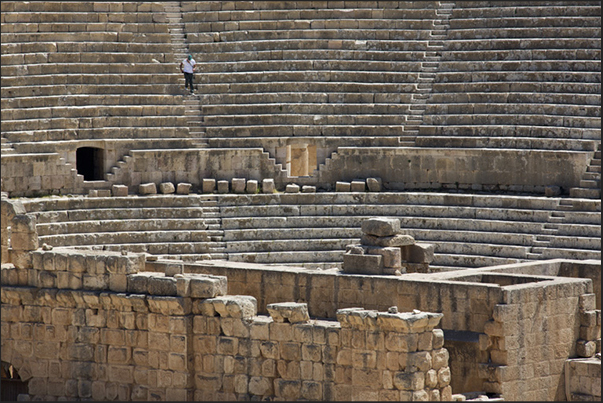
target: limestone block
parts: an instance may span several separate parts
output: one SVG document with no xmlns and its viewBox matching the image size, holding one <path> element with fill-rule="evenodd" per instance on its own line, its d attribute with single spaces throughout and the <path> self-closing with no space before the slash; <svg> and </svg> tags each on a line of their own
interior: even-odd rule
<svg viewBox="0 0 603 403">
<path fill-rule="evenodd" d="M 382 189 L 382 179 L 380 178 L 367 178 L 366 183 L 369 191 L 372 192 L 380 192 Z"/>
<path fill-rule="evenodd" d="M 335 187 L 335 191 L 338 192 L 350 192 L 351 186 L 351 182 L 337 181 Z"/>
<path fill-rule="evenodd" d="M 168 263 L 165 267 L 165 276 L 169 277 L 173 277 L 177 274 L 183 274 L 184 272 L 184 267 L 182 263 Z"/>
<path fill-rule="evenodd" d="M 579 296 L 579 309 L 587 311 L 591 311 L 596 309 L 596 294 L 590 293 L 588 294 L 583 294 Z"/>
<path fill-rule="evenodd" d="M 161 182 L 158 187 L 159 193 L 164 194 L 171 194 L 175 192 L 175 188 L 173 184 L 174 183 L 168 182 Z"/>
<path fill-rule="evenodd" d="M 111 191 L 113 196 L 115 197 L 119 197 L 128 196 L 128 186 L 124 185 L 120 185 L 114 184 L 116 185 L 112 185 Z"/>
<path fill-rule="evenodd" d="M 98 189 L 97 192 L 97 197 L 111 197 L 111 189 Z"/>
<path fill-rule="evenodd" d="M 203 193 L 212 193 L 215 191 L 216 187 L 216 180 L 211 178 L 203 178 L 202 183 L 202 189 Z"/>
<path fill-rule="evenodd" d="M 232 189 L 233 193 L 235 193 L 240 194 L 245 193 L 246 187 L 246 179 L 244 178 L 233 178 L 231 182 Z"/>
<path fill-rule="evenodd" d="M 191 299 L 173 296 L 160 296 L 148 295 L 147 299 L 149 311 L 153 313 L 158 313 L 169 316 L 174 315 L 186 315 L 190 313 L 192 309 Z M 151 340 L 149 338 L 149 344 L 151 344 Z"/>
<path fill-rule="evenodd" d="M 24 251 L 34 250 L 38 248 L 38 237 L 37 233 L 33 232 L 34 233 L 17 232 L 11 234 L 11 244 L 13 250 Z"/>
<path fill-rule="evenodd" d="M 287 302 L 283 303 L 278 303 L 268 304 L 267 307 L 268 312 L 275 322 L 287 322 L 292 323 L 305 322 L 309 320 L 309 316 L 308 312 L 307 303 L 302 303 Z"/>
<path fill-rule="evenodd" d="M 361 229 L 363 233 L 380 237 L 392 236 L 398 234 L 400 231 L 400 220 L 396 218 L 376 217 L 362 221 L 361 225 Z"/>
<path fill-rule="evenodd" d="M 363 180 L 353 180 L 350 184 L 350 191 L 353 192 L 365 192 L 366 190 L 366 182 Z"/>
<path fill-rule="evenodd" d="M 275 192 L 275 184 L 274 179 L 270 178 L 266 178 L 262 180 L 262 193 L 266 193 L 270 194 Z"/>
<path fill-rule="evenodd" d="M 445 367 L 438 370 L 438 388 L 442 388 L 449 385 L 451 380 L 451 373 L 449 367 Z"/>
<path fill-rule="evenodd" d="M 30 252 L 26 251 L 18 250 L 10 250 L 9 253 L 10 258 L 10 262 L 18 269 L 24 270 L 33 268 L 32 256 Z"/>
<path fill-rule="evenodd" d="M 372 247 L 374 248 L 367 248 L 368 254 L 373 255 L 381 255 L 383 258 L 383 268 L 401 268 L 401 253 L 400 248 L 396 247 L 388 247 L 378 248 Z"/>
<path fill-rule="evenodd" d="M 347 273 L 368 274 L 382 274 L 383 264 L 383 259 L 381 255 L 360 255 L 347 253 L 343 255 L 343 271 Z"/>
<path fill-rule="evenodd" d="M 213 298 L 219 296 L 223 296 L 227 294 L 227 278 L 223 276 L 197 275 L 192 275 L 190 278 L 190 296 L 193 298 Z"/>
<path fill-rule="evenodd" d="M 177 289 L 176 285 L 177 281 L 174 277 L 170 277 L 148 276 L 148 285 L 147 290 L 148 294 L 155 295 L 159 295 L 168 296 L 177 295 Z"/>
<path fill-rule="evenodd" d="M 316 188 L 315 186 L 305 185 L 303 186 L 302 187 L 302 193 L 316 193 Z"/>
<path fill-rule="evenodd" d="M 226 180 L 219 180 L 221 181 L 217 181 L 217 189 L 218 193 L 223 194 L 225 194 L 229 192 L 229 182 Z"/>
<path fill-rule="evenodd" d="M 127 292 L 127 275 L 114 273 L 108 276 L 108 285 L 110 290 L 116 292 Z"/>
<path fill-rule="evenodd" d="M 435 245 L 431 244 L 423 243 L 416 243 L 411 245 L 407 245 L 400 248 L 402 255 L 401 257 L 403 261 L 410 263 L 431 263 L 434 258 Z"/>
<path fill-rule="evenodd" d="M 157 188 L 155 184 L 156 183 L 147 183 L 143 184 L 139 184 L 139 194 L 143 195 L 152 194 L 157 194 Z"/>
<path fill-rule="evenodd" d="M 254 297 L 248 296 L 224 296 L 220 297 L 209 299 L 214 306 L 215 311 L 223 317 L 246 318 L 251 318 L 257 314 L 257 301 Z"/>
<path fill-rule="evenodd" d="M 34 233 L 36 230 L 36 219 L 34 215 L 28 214 L 24 214 L 20 215 L 17 215 L 12 218 L 11 223 L 11 232 L 14 236 L 15 233 Z"/>
<path fill-rule="evenodd" d="M 296 184 L 287 184 L 285 190 L 286 193 L 298 193 L 300 190 L 300 186 Z"/>
<path fill-rule="evenodd" d="M 192 184 L 190 183 L 178 183 L 176 193 L 179 194 L 183 195 L 187 195 L 189 194 L 192 187 Z"/>
<path fill-rule="evenodd" d="M 404 235 L 400 234 L 391 236 L 384 236 L 380 237 L 366 234 L 361 235 L 361 243 L 368 246 L 391 247 L 396 246 L 398 247 L 412 245 L 416 242 L 413 237 L 409 235 Z"/>
<path fill-rule="evenodd" d="M 432 332 L 432 348 L 435 349 L 439 349 L 443 347 L 444 343 L 444 334 L 442 329 L 433 329 Z"/>
<path fill-rule="evenodd" d="M 596 343 L 593 341 L 582 340 L 578 340 L 576 344 L 576 354 L 580 357 L 589 358 L 594 356 L 596 352 Z"/>
<path fill-rule="evenodd" d="M 256 194 L 258 191 L 259 185 L 257 180 L 248 180 L 246 186 L 246 193 L 251 194 Z"/>
</svg>

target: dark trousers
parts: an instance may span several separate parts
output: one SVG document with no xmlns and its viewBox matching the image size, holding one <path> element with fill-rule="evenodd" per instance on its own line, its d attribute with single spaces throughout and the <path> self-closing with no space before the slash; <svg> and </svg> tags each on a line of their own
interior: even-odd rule
<svg viewBox="0 0 603 403">
<path fill-rule="evenodd" d="M 190 91 L 193 92 L 193 84 L 194 74 L 192 73 L 188 73 L 184 72 L 185 84 L 185 90 L 189 85 L 190 87 Z"/>
</svg>

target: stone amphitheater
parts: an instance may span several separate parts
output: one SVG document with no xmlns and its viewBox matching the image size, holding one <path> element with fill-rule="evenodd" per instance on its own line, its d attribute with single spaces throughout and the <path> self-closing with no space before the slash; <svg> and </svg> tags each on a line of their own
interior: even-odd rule
<svg viewBox="0 0 603 403">
<path fill-rule="evenodd" d="M 2 219 L 1 322 L 2 400 L 201 401 L 229 400 L 418 401 L 504 400 L 553 401 L 601 401 L 601 1 L 455 1 L 387 1 L 1 2 L 1 157 Z M 190 53 L 197 62 L 194 96 L 186 90 L 179 64 Z"/>
</svg>

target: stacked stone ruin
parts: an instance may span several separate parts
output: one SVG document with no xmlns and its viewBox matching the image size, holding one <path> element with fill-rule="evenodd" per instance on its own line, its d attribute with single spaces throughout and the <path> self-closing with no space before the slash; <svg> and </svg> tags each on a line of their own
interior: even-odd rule
<svg viewBox="0 0 603 403">
<path fill-rule="evenodd" d="M 492 398 L 510 400 L 600 400 L 600 261 L 601 257 L 600 128 L 600 1 L 459 1 L 381 1 L 27 2 L 2 1 L 2 179 L 1 257 L 2 261 L 2 368 L 12 367 L 28 389 L 21 400 L 294 400 L 452 400 Z M 199 62 L 195 96 L 185 94 L 178 62 L 189 53 Z"/>
<path fill-rule="evenodd" d="M 372 218 L 362 222 L 361 231 L 362 229 L 361 243 L 347 246 L 347 252 L 343 257 L 343 271 L 347 273 L 380 274 L 392 274 L 399 275 L 407 272 L 407 268 L 403 264 L 402 256 L 406 257 L 411 255 L 415 240 L 412 236 L 402 234 L 400 227 L 400 220 L 393 218 Z"/>
</svg>

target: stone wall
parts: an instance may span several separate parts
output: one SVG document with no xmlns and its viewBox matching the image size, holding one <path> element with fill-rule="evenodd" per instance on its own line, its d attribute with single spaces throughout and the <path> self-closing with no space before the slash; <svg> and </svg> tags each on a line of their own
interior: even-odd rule
<svg viewBox="0 0 603 403">
<path fill-rule="evenodd" d="M 257 300 L 250 296 L 226 295 L 226 277 L 185 273 L 181 263 L 166 263 L 163 272 L 144 272 L 144 255 L 58 249 L 32 252 L 30 263 L 16 267 L 2 266 L 2 360 L 12 364 L 29 387 L 30 398 L 45 400 L 64 398 L 103 400 L 241 400 L 273 398 L 284 400 L 451 400 L 450 371 L 442 330 L 436 328 L 443 314 L 420 312 L 397 313 L 395 309 L 383 312 L 358 308 L 337 310 L 337 320 L 309 320 L 306 304 L 294 304 L 293 311 L 305 308 L 306 315 L 292 315 L 290 305 L 270 305 L 271 316 L 257 316 Z"/>
<path fill-rule="evenodd" d="M 567 401 L 601 401 L 601 363 L 600 359 L 574 359 L 566 361 L 566 379 L 568 379 L 569 389 L 567 392 Z"/>
</svg>

